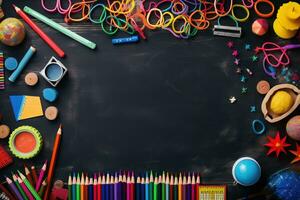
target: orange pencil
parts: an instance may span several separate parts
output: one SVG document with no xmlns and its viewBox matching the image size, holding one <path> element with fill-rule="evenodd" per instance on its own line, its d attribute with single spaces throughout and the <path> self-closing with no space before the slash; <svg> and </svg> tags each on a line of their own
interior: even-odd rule
<svg viewBox="0 0 300 200">
<path fill-rule="evenodd" d="M 82 172 L 80 187 L 81 193 L 80 191 L 81 196 L 81 200 L 85 200 L 85 191 L 86 193 L 85 188 L 85 178 L 83 173 Z"/>
<path fill-rule="evenodd" d="M 21 9 L 14 5 L 13 6 L 14 8 L 17 13 L 32 29 L 48 44 L 60 57 L 64 57 L 65 54 L 63 50 L 41 29 L 29 18 L 27 14 L 24 13 Z M 50 184 L 48 184 L 47 189 L 49 185 Z"/>
<path fill-rule="evenodd" d="M 53 148 L 51 159 L 48 172 L 47 179 L 47 184 L 43 200 L 48 200 L 48 198 L 52 184 L 52 178 L 54 173 L 54 169 L 57 156 L 58 150 L 60 143 L 62 132 L 62 126 L 60 125 L 58 130 L 56 136 Z"/>
</svg>

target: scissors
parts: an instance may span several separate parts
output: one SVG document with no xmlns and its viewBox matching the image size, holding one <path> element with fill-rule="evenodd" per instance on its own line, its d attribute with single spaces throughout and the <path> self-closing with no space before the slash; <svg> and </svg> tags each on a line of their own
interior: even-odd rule
<svg viewBox="0 0 300 200">
<path fill-rule="evenodd" d="M 67 0 L 67 8 L 63 8 L 62 4 L 62 0 L 56 0 L 56 3 L 54 7 L 52 8 L 47 8 L 45 5 L 45 0 L 41 0 L 41 4 L 44 10 L 45 10 L 52 13 L 57 11 L 61 14 L 63 15 L 67 14 L 70 9 L 72 4 L 71 0 Z"/>
<path fill-rule="evenodd" d="M 261 47 L 257 47 L 258 52 L 259 51 L 262 51 L 264 54 L 264 58 L 265 62 L 266 62 L 273 67 L 278 67 L 281 65 L 285 66 L 289 64 L 290 62 L 289 56 L 287 55 L 286 51 L 290 49 L 293 49 L 300 48 L 300 44 L 289 44 L 282 47 L 277 44 L 270 42 L 265 42 Z M 278 56 L 277 56 L 271 52 L 278 52 L 282 53 Z"/>
</svg>

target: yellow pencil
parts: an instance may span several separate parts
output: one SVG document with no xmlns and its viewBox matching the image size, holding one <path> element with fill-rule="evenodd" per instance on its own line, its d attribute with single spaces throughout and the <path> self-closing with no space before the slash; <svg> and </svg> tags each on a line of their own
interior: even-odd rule
<svg viewBox="0 0 300 200">
<path fill-rule="evenodd" d="M 178 200 L 182 200 L 182 177 L 180 172 L 178 183 Z"/>
</svg>

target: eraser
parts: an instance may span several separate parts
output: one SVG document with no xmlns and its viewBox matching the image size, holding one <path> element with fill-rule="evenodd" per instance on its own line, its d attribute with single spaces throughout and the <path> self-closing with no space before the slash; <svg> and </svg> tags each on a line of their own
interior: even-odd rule
<svg viewBox="0 0 300 200">
<path fill-rule="evenodd" d="M 45 116 L 48 120 L 52 121 L 56 119 L 58 115 L 58 109 L 54 106 L 49 106 L 45 111 Z"/>
<path fill-rule="evenodd" d="M 0 139 L 4 139 L 7 138 L 10 132 L 10 128 L 6 125 L 2 124 L 4 125 L 0 125 Z"/>
<path fill-rule="evenodd" d="M 17 60 L 13 57 L 9 57 L 5 59 L 5 67 L 7 70 L 12 71 L 16 69 L 18 65 L 18 64 Z"/>
<path fill-rule="evenodd" d="M 43 95 L 44 99 L 50 102 L 54 102 L 57 98 L 58 94 L 57 90 L 53 88 L 45 88 L 43 91 Z"/>
</svg>

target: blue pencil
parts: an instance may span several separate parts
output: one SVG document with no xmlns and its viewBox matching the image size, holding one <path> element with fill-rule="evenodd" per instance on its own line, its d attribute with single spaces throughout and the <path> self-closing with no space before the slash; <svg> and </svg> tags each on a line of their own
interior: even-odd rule
<svg viewBox="0 0 300 200">
<path fill-rule="evenodd" d="M 145 180 L 143 176 L 141 179 L 140 190 L 140 194 L 141 200 L 145 200 Z"/>
<path fill-rule="evenodd" d="M 106 178 L 105 191 L 105 200 L 110 200 L 109 195 L 110 197 L 110 186 L 109 188 L 110 177 L 108 173 L 107 174 Z"/>
<path fill-rule="evenodd" d="M 146 172 L 145 177 L 145 200 L 149 200 L 149 181 L 148 172 Z"/>
<path fill-rule="evenodd" d="M 89 192 L 88 191 L 89 195 L 88 196 L 89 200 L 93 200 L 93 178 L 90 178 L 90 180 L 88 188 Z"/>
<path fill-rule="evenodd" d="M 114 200 L 114 178 L 115 177 L 111 176 L 109 185 L 110 189 L 110 198 L 108 199 L 113 200 Z"/>
<path fill-rule="evenodd" d="M 141 200 L 140 188 L 140 184 L 141 182 L 140 178 L 138 175 L 137 180 L 135 186 L 135 195 L 136 199 L 135 197 L 136 200 Z"/>
<path fill-rule="evenodd" d="M 76 180 L 76 176 L 74 172 L 73 176 L 72 185 L 72 199 L 75 200 L 76 200 L 76 185 L 77 181 Z"/>
<path fill-rule="evenodd" d="M 102 195 L 101 199 L 104 200 L 105 200 L 106 193 L 105 195 L 106 191 L 105 186 L 106 184 L 105 179 L 105 175 L 102 176 L 101 191 L 102 192 L 101 195 L 102 193 L 101 197 Z"/>
</svg>

